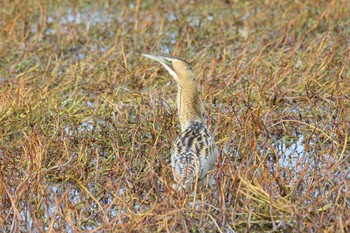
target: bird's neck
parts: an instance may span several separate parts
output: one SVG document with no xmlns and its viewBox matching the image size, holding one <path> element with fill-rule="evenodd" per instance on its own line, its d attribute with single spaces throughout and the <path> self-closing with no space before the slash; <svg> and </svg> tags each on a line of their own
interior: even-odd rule
<svg viewBox="0 0 350 233">
<path fill-rule="evenodd" d="M 178 108 L 178 113 L 181 126 L 181 130 L 183 131 L 192 123 L 190 122 L 199 121 L 204 122 L 204 109 L 203 105 L 198 88 L 197 84 L 198 83 L 195 82 L 191 83 L 187 83 L 186 85 L 182 85 L 178 84 L 177 102 Z"/>
</svg>

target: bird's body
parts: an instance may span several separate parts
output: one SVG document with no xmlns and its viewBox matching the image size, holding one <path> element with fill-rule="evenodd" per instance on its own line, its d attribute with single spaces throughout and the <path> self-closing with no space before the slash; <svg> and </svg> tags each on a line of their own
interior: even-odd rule
<svg viewBox="0 0 350 233">
<path fill-rule="evenodd" d="M 197 183 L 202 184 L 209 172 L 215 169 L 215 164 L 217 159 L 218 153 L 214 138 L 206 125 L 204 114 L 204 107 L 199 93 L 198 86 L 194 75 L 189 66 L 189 63 L 179 58 L 160 56 L 149 55 L 145 54 L 144 56 L 159 62 L 163 65 L 176 81 L 178 89 L 177 97 L 178 113 L 182 132 L 178 136 L 173 144 L 171 154 L 171 164 L 174 178 L 180 188 L 188 189 L 193 185 Z"/>
<path fill-rule="evenodd" d="M 171 163 L 173 170 L 174 179 L 182 186 L 187 188 L 196 182 L 200 182 L 200 184 L 204 182 L 208 172 L 212 171 L 215 167 L 218 152 L 213 137 L 205 124 L 199 121 L 193 122 L 178 136 L 173 145 L 171 153 Z"/>
</svg>

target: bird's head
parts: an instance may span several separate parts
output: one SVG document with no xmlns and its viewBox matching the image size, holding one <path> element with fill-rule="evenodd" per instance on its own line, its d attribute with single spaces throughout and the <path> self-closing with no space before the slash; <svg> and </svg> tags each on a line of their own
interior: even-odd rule
<svg viewBox="0 0 350 233">
<path fill-rule="evenodd" d="M 164 56 L 145 54 L 143 54 L 143 56 L 158 62 L 161 63 L 170 74 L 177 82 L 179 84 L 194 80 L 194 75 L 188 62 L 182 59 L 174 57 Z"/>
</svg>

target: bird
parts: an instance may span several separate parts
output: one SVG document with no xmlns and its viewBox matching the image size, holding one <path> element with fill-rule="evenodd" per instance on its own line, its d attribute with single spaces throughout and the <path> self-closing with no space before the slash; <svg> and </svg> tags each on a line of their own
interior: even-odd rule
<svg viewBox="0 0 350 233">
<path fill-rule="evenodd" d="M 141 54 L 145 57 L 158 62 L 164 67 L 176 82 L 177 86 L 177 108 L 179 120 L 181 128 L 181 132 L 176 138 L 172 145 L 171 154 L 171 163 L 173 178 L 175 181 L 175 188 L 179 190 L 190 190 L 196 187 L 213 186 L 213 174 L 215 170 L 218 155 L 218 151 L 213 134 L 210 131 L 206 123 L 206 118 L 203 103 L 200 94 L 199 87 L 194 72 L 192 71 L 190 63 L 185 60 L 176 57 L 168 56 L 163 56 L 147 54 Z"/>
</svg>

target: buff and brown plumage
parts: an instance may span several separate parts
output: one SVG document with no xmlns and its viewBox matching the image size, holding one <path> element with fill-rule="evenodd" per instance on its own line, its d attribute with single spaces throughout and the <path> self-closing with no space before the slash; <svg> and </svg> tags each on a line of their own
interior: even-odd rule
<svg viewBox="0 0 350 233">
<path fill-rule="evenodd" d="M 197 82 L 188 62 L 179 58 L 164 56 L 159 56 L 144 54 L 142 55 L 146 57 L 161 63 L 175 80 L 177 84 L 178 91 L 177 96 L 178 114 L 181 127 L 181 132 L 173 143 L 171 154 L 171 164 L 174 178 L 178 185 L 179 189 L 183 188 L 188 189 L 196 184 L 203 185 L 208 179 L 208 174 L 215 169 L 215 164 L 217 159 L 218 153 L 214 138 L 207 126 L 205 121 L 203 104 L 200 95 Z"/>
</svg>

